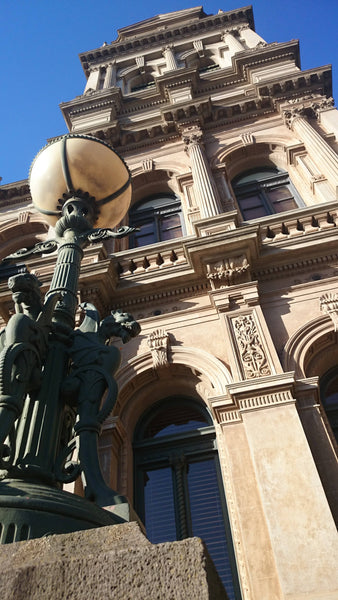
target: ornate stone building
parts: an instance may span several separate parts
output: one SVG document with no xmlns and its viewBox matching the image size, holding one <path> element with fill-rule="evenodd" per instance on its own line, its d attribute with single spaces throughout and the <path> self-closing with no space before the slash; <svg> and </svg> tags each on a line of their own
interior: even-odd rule
<svg viewBox="0 0 338 600">
<path fill-rule="evenodd" d="M 102 469 L 111 486 L 127 496 L 146 525 L 148 536 L 154 543 L 197 535 L 205 540 L 231 599 L 254 600 L 332 600 L 338 595 L 336 529 L 338 515 L 336 442 L 338 417 L 338 236 L 338 114 L 331 99 L 331 66 L 301 71 L 298 41 L 267 44 L 255 31 L 251 6 L 209 16 L 200 7 L 160 15 L 120 30 L 116 41 L 79 55 L 87 81 L 83 94 L 60 106 L 70 133 L 94 135 L 114 146 L 125 159 L 133 176 L 133 202 L 125 222 L 140 228 L 129 238 L 86 248 L 80 281 L 79 299 L 94 302 L 103 317 L 117 306 L 132 312 L 142 326 L 142 334 L 122 349 L 123 362 L 118 375 L 119 400 L 101 435 Z M 49 237 L 48 228 L 31 204 L 27 181 L 0 186 L 0 256 Z M 52 255 L 26 260 L 26 265 L 48 287 L 56 258 Z M 0 313 L 4 323 L 9 318 L 11 303 L 4 272 L 0 292 Z"/>
</svg>

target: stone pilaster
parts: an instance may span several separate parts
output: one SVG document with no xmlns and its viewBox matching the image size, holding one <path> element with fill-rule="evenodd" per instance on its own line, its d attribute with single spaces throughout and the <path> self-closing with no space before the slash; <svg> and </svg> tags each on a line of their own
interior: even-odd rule
<svg viewBox="0 0 338 600">
<path fill-rule="evenodd" d="M 244 26 L 240 28 L 241 36 L 245 43 L 248 48 L 253 48 L 258 46 L 259 45 L 261 46 L 266 44 L 265 40 L 254 31 L 250 29 L 248 25 L 244 25 Z"/>
<path fill-rule="evenodd" d="M 338 156 L 336 153 L 316 130 L 312 127 L 305 114 L 303 106 L 296 107 L 284 108 L 283 116 L 287 125 L 299 138 L 303 142 L 308 153 L 316 158 L 316 163 L 322 172 L 328 179 L 334 187 L 337 198 L 338 196 Z"/>
<path fill-rule="evenodd" d="M 243 382 L 229 386 L 229 391 L 235 402 L 239 407 L 254 469 L 269 533 L 283 598 L 287 597 L 291 588 L 293 598 L 328 598 L 335 586 L 336 576 L 334 564 L 337 545 L 337 537 L 335 525 L 329 507 L 295 404 L 293 378 L 291 373 L 264 378 L 260 381 Z M 324 563 L 326 574 L 322 572 Z"/>
<path fill-rule="evenodd" d="M 163 55 L 166 61 L 167 72 L 168 71 L 170 71 L 178 69 L 178 65 L 177 64 L 175 55 L 172 44 L 168 45 L 163 48 Z"/>
<path fill-rule="evenodd" d="M 214 175 L 218 190 L 220 195 L 222 207 L 224 212 L 232 211 L 235 209 L 235 205 L 233 197 L 230 190 L 229 184 L 227 180 L 224 164 L 217 165 L 217 170 Z"/>
<path fill-rule="evenodd" d="M 104 83 L 104 89 L 108 88 L 113 87 L 116 85 L 116 63 L 114 60 L 114 62 L 107 65 L 105 78 Z"/>
<path fill-rule="evenodd" d="M 213 290 L 209 293 L 212 302 L 218 313 L 224 313 L 224 319 L 226 330 L 226 337 L 229 347 L 229 363 L 234 381 L 257 380 L 257 386 L 260 378 L 282 373 L 281 365 L 269 330 L 259 303 L 259 296 L 257 282 L 250 280 L 250 258 L 243 253 L 238 253 L 225 261 L 216 263 L 210 271 L 209 267 L 208 278 L 213 277 Z M 216 287 L 215 282 L 220 281 L 220 285 Z"/>
<path fill-rule="evenodd" d="M 201 218 L 206 218 L 214 216 L 220 213 L 220 204 L 217 191 L 215 184 L 202 142 L 203 133 L 199 126 L 194 125 L 185 129 L 182 133 L 182 138 L 185 145 L 185 149 L 188 153 L 191 161 L 191 167 L 193 178 L 195 192 L 200 209 Z"/>
<path fill-rule="evenodd" d="M 96 91 L 98 87 L 99 82 L 100 70 L 99 68 L 95 68 L 90 71 L 90 72 L 84 92 L 85 93 L 90 90 L 92 90 Z"/>
<path fill-rule="evenodd" d="M 222 36 L 224 43 L 228 46 L 231 56 L 237 53 L 237 52 L 241 52 L 245 49 L 244 48 L 242 44 L 234 34 L 235 33 L 231 30 L 227 31 L 225 31 Z"/>
<path fill-rule="evenodd" d="M 337 142 L 338 140 L 338 111 L 336 107 L 334 107 L 334 102 L 333 98 L 323 98 L 321 102 L 316 107 L 316 112 L 318 121 L 325 129 L 328 134 L 333 133 L 335 136 Z"/>
</svg>

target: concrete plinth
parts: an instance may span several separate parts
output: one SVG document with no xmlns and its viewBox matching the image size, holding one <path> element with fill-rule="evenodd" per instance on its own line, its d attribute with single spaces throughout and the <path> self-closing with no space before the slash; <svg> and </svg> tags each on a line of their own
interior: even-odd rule
<svg viewBox="0 0 338 600">
<path fill-rule="evenodd" d="M 135 522 L 72 533 L 57 535 L 0 546 L 1 573 L 0 578 L 0 593 L 2 600 L 65 600 L 153 600 L 157 599 L 166 600 L 228 600 L 218 575 L 202 541 L 198 538 L 156 545 L 151 544 L 145 537 Z"/>
</svg>

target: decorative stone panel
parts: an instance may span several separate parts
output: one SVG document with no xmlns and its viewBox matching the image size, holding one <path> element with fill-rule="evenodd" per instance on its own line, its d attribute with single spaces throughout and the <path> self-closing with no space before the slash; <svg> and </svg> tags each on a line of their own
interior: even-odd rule
<svg viewBox="0 0 338 600">
<path fill-rule="evenodd" d="M 250 379 L 264 376 L 271 375 L 271 369 L 261 336 L 258 328 L 254 313 L 249 314 L 242 314 L 232 318 L 230 320 L 234 336 L 236 343 L 238 356 L 243 376 L 246 379 Z"/>
<path fill-rule="evenodd" d="M 207 264 L 207 277 L 211 284 L 212 290 L 228 287 L 235 284 L 244 282 L 248 280 L 250 266 L 245 255 L 243 253 L 242 255 L 225 258 L 216 262 Z"/>
<path fill-rule="evenodd" d="M 151 352 L 153 361 L 153 367 L 156 369 L 161 367 L 169 366 L 168 358 L 169 336 L 165 330 L 161 329 L 156 329 L 150 333 L 147 339 L 147 342 Z"/>
<path fill-rule="evenodd" d="M 216 290 L 210 294 L 218 311 L 225 312 L 224 317 L 226 328 L 225 332 L 228 348 L 229 363 L 234 381 L 246 381 L 260 379 L 282 373 L 281 365 L 262 311 L 257 302 L 257 285 L 255 281 L 248 284 L 240 284 L 224 290 Z M 214 296 L 227 293 L 228 299 L 227 307 L 224 299 Z"/>
</svg>

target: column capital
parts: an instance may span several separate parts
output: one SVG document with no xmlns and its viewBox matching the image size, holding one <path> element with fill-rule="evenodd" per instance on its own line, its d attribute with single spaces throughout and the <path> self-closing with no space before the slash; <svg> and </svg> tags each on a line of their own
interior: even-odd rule
<svg viewBox="0 0 338 600">
<path fill-rule="evenodd" d="M 173 51 L 174 47 L 174 44 L 172 43 L 168 43 L 163 46 L 162 47 L 162 52 L 165 53 L 165 51 L 170 50 L 168 51 Z"/>
<path fill-rule="evenodd" d="M 330 98 L 323 97 L 321 98 L 315 99 L 311 105 L 311 107 L 313 111 L 317 118 L 322 111 L 333 108 L 334 106 L 334 100 L 331 96 Z"/>
<path fill-rule="evenodd" d="M 305 106 L 302 104 L 296 105 L 298 106 L 293 105 L 287 106 L 282 107 L 281 114 L 285 124 L 290 129 L 292 129 L 293 124 L 296 119 L 301 117 L 306 118 Z"/>
<path fill-rule="evenodd" d="M 238 32 L 239 28 L 231 27 L 223 30 L 221 34 L 222 39 L 224 39 L 225 36 L 230 35 L 234 35 Z"/>
<path fill-rule="evenodd" d="M 296 117 L 307 117 L 318 118 L 320 112 L 331 108 L 334 106 L 334 102 L 333 98 L 327 98 L 322 96 L 310 95 L 297 99 L 288 101 L 288 103 L 281 106 L 280 110 L 286 124 L 290 128 Z"/>
<path fill-rule="evenodd" d="M 201 146 L 202 144 L 203 132 L 201 128 L 197 123 L 192 125 L 184 128 L 181 132 L 182 140 L 185 145 L 185 151 L 189 151 L 190 146 Z"/>
</svg>

